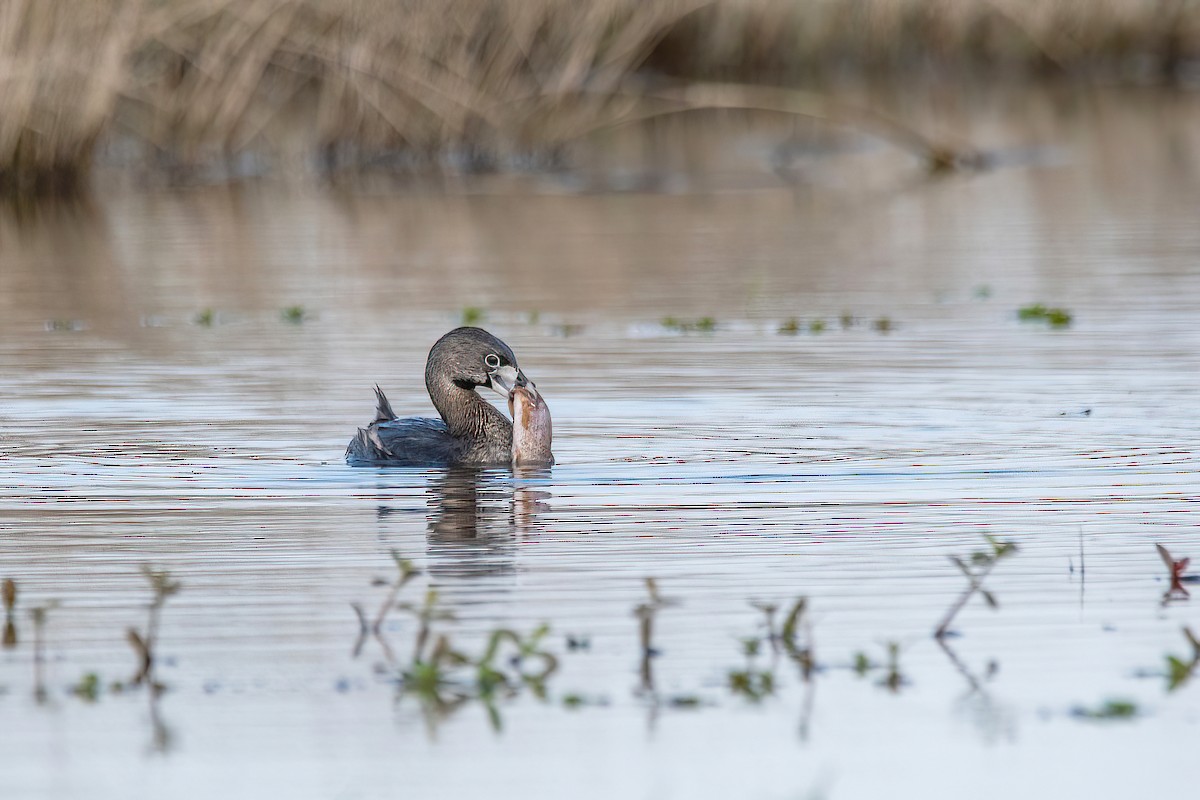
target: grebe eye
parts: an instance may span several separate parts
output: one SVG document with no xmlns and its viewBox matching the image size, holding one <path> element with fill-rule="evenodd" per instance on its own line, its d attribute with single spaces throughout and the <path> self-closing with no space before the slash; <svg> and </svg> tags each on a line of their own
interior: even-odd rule
<svg viewBox="0 0 1200 800">
<path fill-rule="evenodd" d="M 501 365 L 501 361 L 500 357 L 494 354 L 489 354 L 484 357 L 485 365 L 491 370 L 498 369 Z"/>
</svg>

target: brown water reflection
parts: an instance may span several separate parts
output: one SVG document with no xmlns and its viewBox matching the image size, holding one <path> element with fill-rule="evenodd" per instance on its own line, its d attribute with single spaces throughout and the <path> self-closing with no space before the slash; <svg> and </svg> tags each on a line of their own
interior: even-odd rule
<svg viewBox="0 0 1200 800">
<path fill-rule="evenodd" d="M 481 178 L 448 191 L 327 190 L 268 184 L 172 191 L 100 185 L 91 206 L 0 214 L 0 572 L 18 581 L 17 646 L 0 652 L 0 795 L 23 798 L 463 796 L 482 792 L 549 797 L 868 797 L 1144 796 L 1185 786 L 1200 709 L 1194 685 L 1166 692 L 1165 655 L 1187 655 L 1181 625 L 1200 626 L 1190 602 L 1160 605 L 1165 576 L 1154 542 L 1180 557 L 1197 552 L 1195 397 L 1200 386 L 1196 98 L 1109 93 L 1073 103 L 1047 96 L 941 107 L 942 118 L 987 146 L 1040 149 L 1038 158 L 969 178 L 916 182 L 911 163 L 857 140 L 792 140 L 793 126 L 766 119 L 667 130 L 661 193 L 612 193 L 638 175 L 640 154 L 615 145 L 573 176 Z M 538 473 L 349 470 L 340 463 L 346 440 L 370 415 L 377 380 L 400 413 L 430 413 L 421 377 L 425 351 L 469 307 L 480 307 L 554 405 L 557 467 Z M 404 593 L 414 603 L 431 587 L 458 619 L 444 629 L 472 653 L 498 625 L 526 631 L 547 620 L 560 664 L 544 703 L 528 692 L 499 705 L 503 734 L 470 702 L 430 730 L 376 647 L 353 654 L 358 627 L 351 604 L 374 609 L 394 577 L 393 549 L 424 572 Z M 755 704 L 728 691 L 727 672 L 745 668 L 742 639 L 764 636 L 756 599 L 784 606 L 809 596 L 818 669 L 807 685 L 788 663 L 775 664 L 776 693 Z M 107 691 L 135 670 L 124 630 L 145 620 L 144 562 L 167 568 L 184 586 L 162 613 L 160 678 L 170 688 L 150 714 L 145 693 Z M 946 556 L 978 550 L 985 532 L 1021 547 L 987 579 L 1001 609 L 968 603 L 943 650 L 929 635 L 964 583 Z M 678 604 L 655 621 L 652 699 L 644 693 L 636 608 L 651 574 Z M 34 702 L 30 609 L 56 599 L 45 626 L 47 704 Z M 1068 710 L 1125 696 L 1137 701 L 1142 716 L 1127 722 L 1081 722 Z M 1076 321 L 1065 331 L 1020 324 L 1015 310 L 1032 301 L 1070 308 Z M 905 680 L 889 688 L 885 666 L 859 677 L 851 668 L 857 652 L 884 666 L 892 642 Z M 401 660 L 414 630 L 399 614 L 385 629 Z M 94 705 L 68 691 L 91 671 L 106 687 Z M 680 333 L 659 322 L 714 317 L 715 331 Z M 791 184 L 775 175 L 779 145 L 787 143 Z M 301 325 L 280 318 L 294 304 L 308 312 Z M 765 639 L 755 669 L 773 668 Z"/>
</svg>

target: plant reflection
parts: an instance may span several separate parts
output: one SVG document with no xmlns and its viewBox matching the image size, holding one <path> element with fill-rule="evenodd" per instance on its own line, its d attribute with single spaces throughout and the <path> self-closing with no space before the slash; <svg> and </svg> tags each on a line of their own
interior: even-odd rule
<svg viewBox="0 0 1200 800">
<path fill-rule="evenodd" d="M 1015 738 L 1015 722 L 1011 711 L 995 701 L 984 685 L 998 673 L 999 663 L 993 660 L 988 662 L 984 677 L 981 679 L 973 673 L 950 646 L 945 637 L 935 637 L 935 641 L 957 671 L 967 683 L 969 689 L 955 702 L 973 721 L 986 741 L 992 742 L 1002 737 L 1010 741 Z"/>
</svg>

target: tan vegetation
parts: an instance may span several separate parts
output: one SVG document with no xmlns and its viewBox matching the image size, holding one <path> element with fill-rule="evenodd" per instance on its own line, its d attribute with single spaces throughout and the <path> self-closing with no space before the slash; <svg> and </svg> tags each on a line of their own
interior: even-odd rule
<svg viewBox="0 0 1200 800">
<path fill-rule="evenodd" d="M 1148 67 L 1172 75 L 1200 48 L 1200 3 L 1193 0 L 516 0 L 6 0 L 0 9 L 0 187 L 21 192 L 70 186 L 85 174 L 99 139 L 121 133 L 145 144 L 158 163 L 183 170 L 245 152 L 321 154 L 325 166 L 358 165 L 385 154 L 411 159 L 459 158 L 469 166 L 486 164 L 500 153 L 554 153 L 557 147 L 598 128 L 632 119 L 700 107 L 751 107 L 830 117 L 869 127 L 935 162 L 948 162 L 944 148 L 895 121 L 830 105 L 823 97 L 777 88 L 846 70 L 894 72 L 943 62 L 1024 70 Z M 769 94 L 743 86 L 770 83 Z"/>
</svg>

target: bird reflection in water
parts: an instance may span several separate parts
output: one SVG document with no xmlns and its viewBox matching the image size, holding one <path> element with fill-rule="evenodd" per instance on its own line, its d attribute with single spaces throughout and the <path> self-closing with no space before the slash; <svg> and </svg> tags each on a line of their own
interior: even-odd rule
<svg viewBox="0 0 1200 800">
<path fill-rule="evenodd" d="M 515 570 L 517 543 L 537 529 L 551 495 L 541 485 L 550 472 L 548 468 L 517 467 L 512 470 L 459 466 L 449 468 L 432 476 L 428 486 L 427 547 L 428 569 L 432 577 L 467 578 L 506 574 Z M 378 512 L 381 520 L 395 510 L 381 504 Z"/>
</svg>

